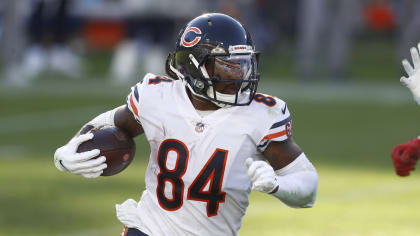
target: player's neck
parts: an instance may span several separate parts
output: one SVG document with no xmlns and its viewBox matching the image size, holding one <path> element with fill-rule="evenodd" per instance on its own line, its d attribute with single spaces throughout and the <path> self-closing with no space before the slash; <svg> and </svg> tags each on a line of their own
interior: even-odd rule
<svg viewBox="0 0 420 236">
<path fill-rule="evenodd" d="M 195 96 L 187 89 L 187 93 L 190 100 L 195 109 L 200 110 L 216 110 L 220 108 L 221 107 L 219 107 L 213 103 L 205 99 Z"/>
</svg>

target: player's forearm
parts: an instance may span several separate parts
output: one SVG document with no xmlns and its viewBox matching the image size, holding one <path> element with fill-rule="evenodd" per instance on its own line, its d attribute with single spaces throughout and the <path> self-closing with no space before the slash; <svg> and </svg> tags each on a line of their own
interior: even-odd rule
<svg viewBox="0 0 420 236">
<path fill-rule="evenodd" d="M 298 158 L 287 166 L 281 169 L 276 171 L 277 176 L 276 181 L 278 185 L 277 191 L 271 194 L 290 207 L 299 208 L 305 208 L 312 207 L 315 201 L 318 185 L 318 174 L 313 166 L 306 157 L 303 152 Z"/>
<path fill-rule="evenodd" d="M 316 172 L 304 171 L 306 172 L 302 172 L 281 177 L 279 177 L 278 184 L 279 182 L 279 187 L 278 191 L 272 194 L 278 198 L 287 205 L 291 207 L 298 208 L 307 208 L 313 206 L 315 202 L 317 189 L 317 176 Z"/>
</svg>

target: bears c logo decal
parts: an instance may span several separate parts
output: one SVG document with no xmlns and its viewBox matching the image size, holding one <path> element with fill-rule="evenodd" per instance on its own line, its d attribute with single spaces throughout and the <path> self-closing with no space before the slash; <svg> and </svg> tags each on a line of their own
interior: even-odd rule
<svg viewBox="0 0 420 236">
<path fill-rule="evenodd" d="M 181 38 L 181 44 L 185 47 L 192 47 L 198 43 L 201 39 L 201 37 L 200 36 L 196 36 L 192 41 L 188 42 L 185 39 L 185 37 L 189 32 L 193 32 L 197 35 L 201 35 L 202 33 L 200 29 L 196 27 L 188 27 L 184 32 Z"/>
</svg>

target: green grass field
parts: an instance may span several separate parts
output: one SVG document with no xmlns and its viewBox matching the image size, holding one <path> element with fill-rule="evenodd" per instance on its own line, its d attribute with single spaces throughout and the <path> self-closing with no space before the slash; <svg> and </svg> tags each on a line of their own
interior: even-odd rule
<svg viewBox="0 0 420 236">
<path fill-rule="evenodd" d="M 276 83 L 272 80 L 261 85 L 260 91 L 279 96 L 287 101 L 293 117 L 294 138 L 317 168 L 320 177 L 318 199 L 313 209 L 289 209 L 273 197 L 259 193 L 251 193 L 251 201 L 240 232 L 242 236 L 265 235 L 420 235 L 420 172 L 415 172 L 408 178 L 399 178 L 394 173 L 390 156 L 393 145 L 406 141 L 420 134 L 419 120 L 420 109 L 412 100 L 408 92 L 398 82 L 376 85 L 372 83 L 354 84 L 349 83 L 340 85 Z M 61 172 L 55 169 L 52 159 L 55 149 L 66 142 L 84 123 L 100 113 L 123 103 L 130 86 L 112 86 L 102 80 L 85 81 L 40 81 L 27 88 L 0 87 L 0 235 L 54 235 L 71 236 L 118 235 L 123 227 L 115 217 L 114 205 L 130 198 L 138 199 L 144 187 L 144 175 L 149 149 L 144 137 L 137 138 L 137 155 L 130 167 L 119 175 L 91 180 Z"/>
</svg>

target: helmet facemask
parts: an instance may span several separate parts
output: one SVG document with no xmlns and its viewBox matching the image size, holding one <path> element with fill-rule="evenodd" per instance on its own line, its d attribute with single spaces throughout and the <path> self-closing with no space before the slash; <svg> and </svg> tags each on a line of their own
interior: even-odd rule
<svg viewBox="0 0 420 236">
<path fill-rule="evenodd" d="M 223 47 L 212 47 L 209 51 L 209 45 L 205 45 L 206 50 L 201 50 L 201 52 L 206 51 L 206 54 L 201 53 L 196 56 L 191 53 L 188 54 L 189 65 L 187 69 L 181 66 L 177 69 L 169 63 L 170 71 L 180 79 L 184 80 L 190 91 L 195 95 L 209 100 L 220 107 L 233 106 L 242 106 L 250 104 L 256 92 L 259 79 L 259 75 L 257 71 L 258 57 L 258 53 L 254 52 L 253 48 L 248 45 L 239 45 L 229 47 L 229 53 Z"/>
</svg>

